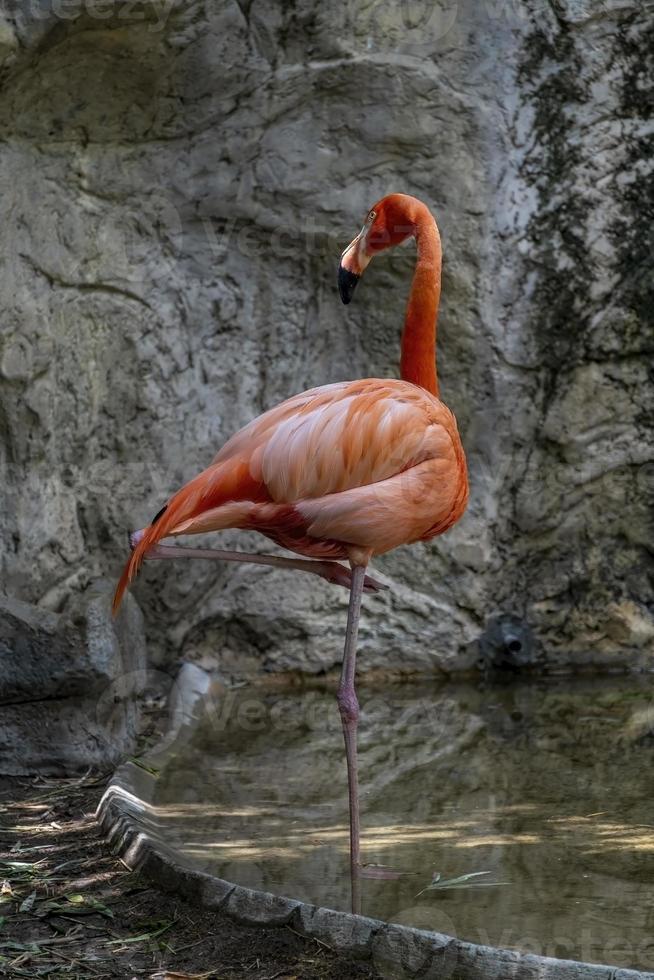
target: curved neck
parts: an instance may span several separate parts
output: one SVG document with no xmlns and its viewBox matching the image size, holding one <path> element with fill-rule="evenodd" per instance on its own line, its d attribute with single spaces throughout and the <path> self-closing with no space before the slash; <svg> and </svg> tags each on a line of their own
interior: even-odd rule
<svg viewBox="0 0 654 980">
<path fill-rule="evenodd" d="M 407 308 L 401 344 L 401 378 L 418 385 L 438 396 L 439 390 L 436 367 L 436 325 L 441 287 L 441 246 L 438 228 L 431 214 L 425 209 L 425 213 L 420 216 L 415 224 L 415 235 L 417 246 L 417 261 Z"/>
</svg>

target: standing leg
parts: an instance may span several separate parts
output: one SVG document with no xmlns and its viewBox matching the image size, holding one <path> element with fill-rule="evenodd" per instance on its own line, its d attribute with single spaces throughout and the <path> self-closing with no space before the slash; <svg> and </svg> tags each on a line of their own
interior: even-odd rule
<svg viewBox="0 0 654 980">
<path fill-rule="evenodd" d="M 348 780 L 350 831 L 350 865 L 352 900 L 352 911 L 357 914 L 361 914 L 360 871 L 360 834 L 357 747 L 357 732 L 359 713 L 359 706 L 354 684 L 356 667 L 356 651 L 361 602 L 366 570 L 365 565 L 357 565 L 353 569 L 343 663 L 337 699 L 341 716 L 346 753 Z"/>
</svg>

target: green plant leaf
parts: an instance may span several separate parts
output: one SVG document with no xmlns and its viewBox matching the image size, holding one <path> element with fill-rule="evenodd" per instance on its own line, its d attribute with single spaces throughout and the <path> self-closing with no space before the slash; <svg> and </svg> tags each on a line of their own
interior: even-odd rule
<svg viewBox="0 0 654 980">
<path fill-rule="evenodd" d="M 97 914 L 110 918 L 114 918 L 114 913 L 107 905 L 93 897 L 77 893 L 64 896 L 65 901 L 49 900 L 39 906 L 39 914 L 48 915 L 63 913 L 70 916 L 80 915 L 81 916 Z"/>
<path fill-rule="evenodd" d="M 487 871 L 480 871 L 465 874 L 449 879 L 443 879 L 440 874 L 433 876 L 432 883 L 424 888 L 415 896 L 416 898 L 428 891 L 439 890 L 448 890 L 481 887 L 494 887 L 509 884 L 508 882 L 483 882 L 475 880 L 492 872 Z"/>
<path fill-rule="evenodd" d="M 139 759 L 135 757 L 130 757 L 128 761 L 152 775 L 157 776 L 159 775 L 159 769 L 149 766 L 145 763 Z"/>
<path fill-rule="evenodd" d="M 135 936 L 129 937 L 122 939 L 111 940 L 107 941 L 106 945 L 121 945 L 130 943 L 143 942 L 155 939 L 171 928 L 176 924 L 172 921 L 163 925 L 158 929 Z"/>
<path fill-rule="evenodd" d="M 21 913 L 29 912 L 33 908 L 36 898 L 36 892 L 34 889 L 31 894 L 22 901 L 19 907 L 18 911 Z"/>
</svg>

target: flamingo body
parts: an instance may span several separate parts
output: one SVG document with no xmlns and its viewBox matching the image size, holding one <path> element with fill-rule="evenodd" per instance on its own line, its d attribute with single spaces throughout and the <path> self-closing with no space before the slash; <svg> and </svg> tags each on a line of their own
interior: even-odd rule
<svg viewBox="0 0 654 980">
<path fill-rule="evenodd" d="M 117 604 L 146 551 L 164 537 L 237 528 L 258 531 L 280 545 L 305 557 L 343 559 L 362 549 L 374 557 L 400 545 L 427 539 L 448 529 L 465 509 L 468 493 L 465 459 L 453 413 L 436 397 L 417 385 L 399 380 L 367 379 L 326 385 L 295 395 L 252 421 L 228 440 L 209 467 L 174 494 L 159 518 L 144 533 L 129 562 L 116 598 Z"/>
</svg>

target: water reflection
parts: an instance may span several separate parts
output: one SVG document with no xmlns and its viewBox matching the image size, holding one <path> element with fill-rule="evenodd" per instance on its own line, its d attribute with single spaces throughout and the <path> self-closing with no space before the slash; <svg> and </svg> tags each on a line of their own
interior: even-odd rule
<svg viewBox="0 0 654 980">
<path fill-rule="evenodd" d="M 363 860 L 408 872 L 398 880 L 363 881 L 363 914 L 455 934 L 461 938 L 552 955 L 651 969 L 654 965 L 654 828 L 650 683 L 610 679 L 521 684 L 510 688 L 481 690 L 464 685 L 361 688 L 360 761 Z M 314 690 L 280 697 L 247 690 L 208 705 L 190 739 L 166 764 L 157 781 L 157 816 L 190 864 L 233 881 L 335 908 L 349 908 L 347 792 L 340 720 L 332 691 Z M 491 872 L 481 880 L 507 884 L 420 893 L 437 872 L 445 879 L 477 871 Z"/>
</svg>

